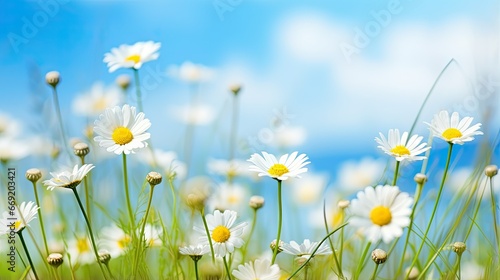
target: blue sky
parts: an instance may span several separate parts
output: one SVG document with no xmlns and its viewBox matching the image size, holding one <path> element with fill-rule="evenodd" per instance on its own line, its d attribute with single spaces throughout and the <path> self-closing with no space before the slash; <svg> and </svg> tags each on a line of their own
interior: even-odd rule
<svg viewBox="0 0 500 280">
<path fill-rule="evenodd" d="M 311 152 L 343 150 L 342 145 L 355 144 L 360 151 L 375 151 L 374 137 L 390 128 L 408 129 L 430 87 L 446 63 L 455 57 L 461 67 L 451 66 L 431 98 L 421 119 L 427 121 L 439 110 L 461 108 L 461 113 L 471 115 L 480 120 L 483 108 L 476 104 L 484 101 L 493 108 L 498 107 L 499 55 L 499 1 L 482 1 L 480 5 L 469 1 L 354 1 L 126 1 L 8 1 L 4 3 L 0 28 L 1 76 L 4 83 L 0 110 L 26 122 L 39 118 L 32 114 L 34 100 L 46 104 L 52 103 L 49 88 L 43 85 L 43 75 L 52 69 L 61 72 L 60 100 L 64 116 L 72 116 L 71 103 L 75 96 L 87 90 L 98 80 L 111 85 L 118 74 L 130 73 L 124 69 L 110 74 L 102 60 L 104 53 L 119 45 L 151 40 L 162 43 L 159 59 L 147 65 L 160 76 L 158 87 L 147 93 L 144 101 L 146 110 L 153 122 L 152 131 L 163 137 L 168 135 L 163 128 L 169 125 L 173 132 L 182 127 L 167 114 L 173 107 L 187 103 L 188 86 L 165 75 L 168 67 L 188 61 L 205 65 L 215 70 L 215 78 L 201 87 L 202 99 L 217 110 L 223 108 L 227 98 L 227 85 L 237 82 L 243 83 L 241 121 L 242 137 L 256 134 L 268 125 L 274 111 L 284 108 L 294 116 L 292 122 L 307 130 L 306 148 Z M 368 43 L 348 58 L 341 50 L 342 43 L 356 47 L 355 38 L 357 30 L 373 27 Z M 482 99 L 473 94 L 481 87 L 478 81 L 492 81 L 494 90 Z M 389 12 L 390 18 L 377 23 L 376 15 Z M 493 114 L 493 131 L 498 130 L 498 112 Z M 418 132 L 427 135 L 427 128 L 419 121 Z M 175 147 L 177 139 L 164 142 L 166 147 Z M 33 24 L 37 30 L 23 33 L 28 24 Z M 13 44 L 13 34 L 25 38 Z M 69 128 L 74 137 L 81 130 Z M 71 118 L 78 126 L 84 120 Z M 229 9 L 220 15 L 216 9 Z"/>
</svg>

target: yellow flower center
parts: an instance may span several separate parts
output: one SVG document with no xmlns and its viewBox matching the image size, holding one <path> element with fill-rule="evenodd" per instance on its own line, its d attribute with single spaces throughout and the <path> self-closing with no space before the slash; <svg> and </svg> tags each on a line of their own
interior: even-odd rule
<svg viewBox="0 0 500 280">
<path fill-rule="evenodd" d="M 135 63 L 133 64 L 135 64 L 139 63 L 141 59 L 140 55 L 134 54 L 135 55 L 131 55 L 126 58 L 125 57 L 125 61 L 131 61 Z"/>
<path fill-rule="evenodd" d="M 99 97 L 94 104 L 94 109 L 97 111 L 102 111 L 106 109 L 107 105 L 106 98 L 104 97 Z"/>
<path fill-rule="evenodd" d="M 392 217 L 390 209 L 384 206 L 378 206 L 374 208 L 373 208 L 370 213 L 370 218 L 373 223 L 377 225 L 382 226 L 386 225 L 390 223 L 392 219 Z"/>
<path fill-rule="evenodd" d="M 443 137 L 449 141 L 456 138 L 462 137 L 462 134 L 458 129 L 454 128 L 447 128 L 442 134 Z"/>
<path fill-rule="evenodd" d="M 278 176 L 278 177 L 289 172 L 288 168 L 285 165 L 277 163 L 278 164 L 275 164 L 269 168 L 268 173 L 273 176 Z"/>
<path fill-rule="evenodd" d="M 331 226 L 335 227 L 339 225 L 340 225 L 343 220 L 344 216 L 344 212 L 342 211 L 336 211 L 332 217 L 331 220 Z"/>
<path fill-rule="evenodd" d="M 410 155 L 410 151 L 404 146 L 402 145 L 398 145 L 390 150 L 390 152 L 399 156 L 406 155 Z"/>
<path fill-rule="evenodd" d="M 130 244 L 131 240 L 131 238 L 127 235 L 125 235 L 125 236 L 117 241 L 117 244 L 120 249 L 122 249 L 126 247 Z"/>
<path fill-rule="evenodd" d="M 125 127 L 119 127 L 115 129 L 112 134 L 112 139 L 114 140 L 116 144 L 123 145 L 130 143 L 133 139 L 133 135 L 129 129 Z"/>
<path fill-rule="evenodd" d="M 219 243 L 223 243 L 227 241 L 230 237 L 230 232 L 228 228 L 224 226 L 220 225 L 215 228 L 212 233 L 212 239 L 217 242 Z"/>
<path fill-rule="evenodd" d="M 21 222 L 23 222 L 21 220 L 17 220 L 14 224 L 16 230 L 19 230 L 21 226 Z"/>
<path fill-rule="evenodd" d="M 80 239 L 77 239 L 77 244 L 76 244 L 78 252 L 82 253 L 89 252 L 90 250 L 90 246 L 88 240 L 84 238 Z"/>
</svg>

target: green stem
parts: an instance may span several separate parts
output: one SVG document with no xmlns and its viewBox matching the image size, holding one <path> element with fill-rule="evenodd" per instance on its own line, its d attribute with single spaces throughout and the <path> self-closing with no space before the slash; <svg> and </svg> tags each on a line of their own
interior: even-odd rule
<svg viewBox="0 0 500 280">
<path fill-rule="evenodd" d="M 368 242 L 362 254 L 360 260 L 359 258 L 358 266 L 356 270 L 356 275 L 355 273 L 354 279 L 358 279 L 364 266 L 365 260 L 366 257 L 369 249 L 371 245 L 371 242 Z"/>
<path fill-rule="evenodd" d="M 151 185 L 150 193 L 147 206 L 145 216 L 144 214 L 143 222 L 140 233 L 139 238 L 138 248 L 136 251 L 136 255 L 134 268 L 134 272 L 133 274 L 135 279 L 137 272 L 138 266 L 138 262 L 140 255 L 142 251 L 142 247 L 147 240 L 144 240 L 144 233 L 147 220 L 150 210 L 153 197 L 154 186 Z"/>
<path fill-rule="evenodd" d="M 436 199 L 427 227 L 418 250 L 408 271 L 408 274 L 414 266 L 415 265 L 422 250 L 426 240 L 429 232 L 438 207 L 441 195 L 444 188 L 444 186 L 448 171 L 452 153 L 453 145 L 453 143 L 449 142 L 449 147 L 448 152 L 444 173 L 442 179 Z"/>
<path fill-rule="evenodd" d="M 195 272 L 196 280 L 199 280 L 198 269 L 198 260 L 194 260 L 194 261 Z"/>
<path fill-rule="evenodd" d="M 403 265 L 406 252 L 409 242 L 410 234 L 411 234 L 414 223 L 414 218 L 415 212 L 417 208 L 418 202 L 420 198 L 423 186 L 423 183 L 418 183 L 417 186 L 417 190 L 415 196 L 415 202 L 413 206 L 412 211 L 410 215 L 410 223 L 406 237 L 403 250 L 398 267 L 396 273 L 396 275 L 400 275 L 401 270 Z"/>
<path fill-rule="evenodd" d="M 215 256 L 212 241 L 206 220 L 204 213 L 204 212 L 203 208 L 200 212 L 203 222 L 207 236 L 209 242 L 212 258 L 212 262 L 215 263 Z"/>
<path fill-rule="evenodd" d="M 40 278 L 37 275 L 36 271 L 31 258 L 29 252 L 22 234 L 22 230 L 21 230 L 17 232 L 22 244 L 28 259 L 28 261 L 35 277 L 35 279 L 39 280 L 38 279 Z"/>
<path fill-rule="evenodd" d="M 242 263 L 244 263 L 247 252 L 248 246 L 250 242 L 252 236 L 255 229 L 256 222 L 257 218 L 257 209 L 253 209 L 253 217 L 250 231 L 248 237 L 247 241 L 244 246 L 242 250 L 243 254 L 242 259 Z"/>
<path fill-rule="evenodd" d="M 129 216 L 131 228 L 131 231 L 135 237 L 135 220 L 134 216 L 130 199 L 129 189 L 128 178 L 127 166 L 126 155 L 124 152 L 122 155 L 123 168 L 124 180 L 125 193 L 126 197 L 127 208 Z"/>
<path fill-rule="evenodd" d="M 340 229 L 344 228 L 349 223 L 344 223 L 333 231 L 327 235 L 321 240 L 317 246 L 313 251 L 311 254 L 311 256 L 293 273 L 287 278 L 289 280 L 293 278 L 299 271 L 305 267 L 314 256 L 317 251 L 321 246 L 329 237 L 335 233 Z"/>
<path fill-rule="evenodd" d="M 224 255 L 223 260 L 225 267 L 228 279 L 231 280 L 231 276 L 230 271 L 226 258 L 226 255 L 225 257 Z"/>
<path fill-rule="evenodd" d="M 92 223 L 91 214 L 90 194 L 90 191 L 87 176 L 85 176 L 83 180 L 84 181 L 85 195 L 86 207 L 88 218 L 90 223 Z M 81 161 L 81 162 L 82 167 L 85 163 L 84 157 L 82 156 L 80 157 Z"/>
<path fill-rule="evenodd" d="M 342 270 L 333 245 L 331 238 L 328 239 L 335 263 L 336 264 L 339 275 L 339 278 L 342 279 L 344 278 Z M 323 204 L 323 216 L 326 233 L 328 236 L 329 232 L 329 228 L 328 223 L 326 218 L 325 201 Z"/>
<path fill-rule="evenodd" d="M 457 259 L 458 263 L 458 280 L 462 279 L 461 278 L 461 254 L 459 254 Z"/>
<path fill-rule="evenodd" d="M 169 176 L 169 180 L 168 178 L 170 188 L 172 195 L 173 200 L 172 213 L 172 223 L 171 230 L 173 231 L 172 238 L 171 242 L 177 238 L 178 229 L 176 208 L 177 206 L 176 196 L 175 189 L 173 183 L 174 178 L 173 176 Z"/>
<path fill-rule="evenodd" d="M 73 191 L 76 198 L 81 211 L 83 215 L 88 228 L 91 241 L 93 247 L 96 260 L 98 264 L 105 279 L 107 279 L 106 273 L 105 272 L 100 261 L 99 262 L 99 257 L 97 247 L 95 241 L 94 236 L 91 225 L 89 221 L 84 208 L 77 191 L 76 188 L 72 188 Z"/>
<path fill-rule="evenodd" d="M 392 186 L 396 186 L 398 175 L 400 165 L 400 161 L 397 161 L 396 159 L 396 164 L 394 176 L 392 184 Z"/>
<path fill-rule="evenodd" d="M 340 244 L 339 261 L 339 266 L 342 270 L 343 251 L 344 245 L 344 228 L 341 228 L 340 237 Z M 343 208 L 342 211 L 342 218 L 341 223 L 343 224 L 345 221 L 345 212 Z M 341 272 L 342 274 L 343 276 L 343 272 Z"/>
<path fill-rule="evenodd" d="M 281 192 L 282 186 L 282 182 L 281 180 L 277 180 L 278 184 L 278 228 L 276 241 L 276 245 L 273 251 L 273 255 L 271 264 L 274 264 L 275 262 L 279 247 L 280 243 L 281 230 L 282 224 L 282 190 Z"/>
<path fill-rule="evenodd" d="M 376 264 L 374 270 L 370 279 L 373 280 L 376 278 L 377 272 L 379 265 L 380 264 Z"/>
<path fill-rule="evenodd" d="M 490 187 L 490 195 L 492 207 L 492 214 L 494 230 L 495 238 L 495 244 L 497 244 L 497 248 L 495 249 L 498 249 L 499 239 L 498 233 L 497 214 L 496 215 L 497 210 L 495 198 L 495 194 L 493 186 L 493 182 L 492 177 L 489 177 Z"/>
<path fill-rule="evenodd" d="M 66 137 L 65 130 L 64 132 L 64 127 L 62 119 L 62 116 L 59 104 L 58 98 L 58 94 L 55 86 L 53 86 L 54 106 L 56 110 L 56 114 L 57 114 L 60 131 L 61 134 L 62 144 L 64 151 L 69 155 L 71 154 L 68 149 L 68 143 Z"/>
<path fill-rule="evenodd" d="M 48 247 L 45 230 L 44 227 L 43 218 L 40 205 L 41 205 L 39 199 L 36 184 L 36 182 L 33 182 L 33 185 L 36 202 L 39 207 L 38 212 L 39 221 L 42 233 L 43 241 L 44 243 L 46 256 L 50 255 L 49 254 Z"/>
<path fill-rule="evenodd" d="M 137 103 L 139 112 L 143 112 L 142 97 L 140 87 L 140 82 L 138 69 L 133 68 L 135 83 L 136 91 Z"/>
</svg>

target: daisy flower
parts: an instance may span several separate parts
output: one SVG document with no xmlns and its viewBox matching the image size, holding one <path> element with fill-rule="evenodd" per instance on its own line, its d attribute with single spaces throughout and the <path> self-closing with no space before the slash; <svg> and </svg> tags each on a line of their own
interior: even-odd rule
<svg viewBox="0 0 500 280">
<path fill-rule="evenodd" d="M 386 244 L 395 238 L 401 236 L 403 232 L 403 228 L 410 224 L 411 204 L 413 203 L 413 199 L 409 197 L 408 193 L 401 192 L 397 186 L 391 186 L 387 185 L 383 186 L 379 185 L 374 188 L 370 186 L 366 187 L 364 191 L 358 192 L 357 197 L 351 201 L 350 209 L 352 216 L 350 219 L 350 225 L 358 227 L 371 243 L 375 243 L 382 239 Z"/>
<path fill-rule="evenodd" d="M 473 120 L 473 117 L 464 117 L 461 121 L 458 112 L 453 112 L 450 119 L 449 113 L 446 111 L 441 111 L 440 113 L 435 115 L 431 123 L 427 123 L 432 133 L 436 136 L 450 143 L 462 145 L 466 142 L 474 140 L 474 135 L 481 135 L 484 133 L 480 131 L 481 123 L 478 123 L 472 126 L 470 126 Z"/>
<path fill-rule="evenodd" d="M 253 262 L 248 262 L 243 265 L 239 265 L 237 269 L 232 271 L 232 275 L 239 280 L 253 280 L 255 279 L 276 280 L 280 279 L 281 275 L 280 269 L 278 265 L 276 264 L 271 265 L 270 261 L 266 259 L 257 259 Z"/>
<path fill-rule="evenodd" d="M 90 240 L 86 237 L 78 237 L 69 241 L 67 251 L 71 259 L 72 263 L 78 263 L 83 265 L 88 264 L 94 263 L 96 261 L 95 256 Z"/>
<path fill-rule="evenodd" d="M 183 63 L 179 66 L 174 65 L 170 66 L 166 73 L 173 78 L 177 78 L 183 81 L 190 83 L 198 83 L 207 81 L 211 79 L 214 75 L 215 71 L 210 68 L 200 64 L 195 64 L 188 61 Z"/>
<path fill-rule="evenodd" d="M 383 174 L 386 166 L 385 160 L 369 158 L 368 156 L 358 161 L 350 160 L 343 162 L 338 169 L 336 177 L 338 179 L 334 185 L 344 191 L 350 193 L 358 191 L 369 185 L 376 185 L 376 182 L 381 180 L 381 174 Z"/>
<path fill-rule="evenodd" d="M 283 252 L 292 255 L 301 257 L 302 256 L 308 256 L 312 255 L 313 251 L 318 247 L 319 242 L 312 242 L 308 239 L 305 239 L 303 243 L 299 245 L 299 244 L 292 240 L 289 244 L 285 242 L 282 247 Z M 314 255 L 328 255 L 333 253 L 330 248 L 326 243 L 322 243 Z"/>
<path fill-rule="evenodd" d="M 122 229 L 115 225 L 111 225 L 113 226 L 102 228 L 101 236 L 104 238 L 100 240 L 102 247 L 109 251 L 112 258 L 115 258 L 125 254 L 130 247 L 132 241 L 131 237 L 122 230 Z"/>
<path fill-rule="evenodd" d="M 126 153 L 124 154 L 134 153 L 134 149 L 143 148 L 147 146 L 146 140 L 150 138 L 150 134 L 145 132 L 151 125 L 149 119 L 146 119 L 144 113 L 136 113 L 136 108 L 126 104 L 121 108 L 117 106 L 113 108 L 107 108 L 104 114 L 99 115 L 99 119 L 94 122 L 95 126 L 93 131 L 100 136 L 93 137 L 95 141 L 99 142 L 99 146 L 104 147 L 109 152 L 113 152 L 116 154 Z"/>
<path fill-rule="evenodd" d="M 409 138 L 409 133 L 404 131 L 401 136 L 398 129 L 390 129 L 388 133 L 388 139 L 381 133 L 379 132 L 380 138 L 376 137 L 375 140 L 379 145 L 378 148 L 385 152 L 387 154 L 393 157 L 398 161 L 410 161 L 422 160 L 426 158 L 425 156 L 418 156 L 431 148 L 429 147 L 425 147 L 428 143 L 421 143 L 423 136 L 414 135 Z"/>
<path fill-rule="evenodd" d="M 7 234 L 13 229 L 16 233 L 22 230 L 27 226 L 29 226 L 29 222 L 36 218 L 36 215 L 39 208 L 34 202 L 30 201 L 28 202 L 22 202 L 20 206 L 15 206 L 15 209 L 12 211 L 6 211 L 2 213 L 3 218 L 0 221 L 0 235 Z"/>
<path fill-rule="evenodd" d="M 215 190 L 215 191 L 209 200 L 208 204 L 211 209 L 217 209 L 222 211 L 227 210 L 232 210 L 234 211 L 243 210 L 246 206 L 247 208 L 246 201 L 248 201 L 249 194 L 247 189 L 241 185 L 237 184 L 222 183 Z"/>
<path fill-rule="evenodd" d="M 227 210 L 221 213 L 219 210 L 215 210 L 213 214 L 206 215 L 206 219 L 213 246 L 215 257 L 223 257 L 230 253 L 234 252 L 235 248 L 239 248 L 245 243 L 241 237 L 247 224 L 246 221 L 237 225 L 234 225 L 237 215 L 236 211 Z M 194 229 L 204 235 L 198 240 L 203 244 L 209 244 L 209 242 L 204 228 L 195 226 Z"/>
<path fill-rule="evenodd" d="M 103 62 L 105 62 L 109 68 L 109 73 L 113 72 L 119 68 L 127 68 L 140 69 L 143 63 L 148 61 L 155 60 L 159 57 L 159 53 L 157 52 L 161 46 L 161 43 L 156 43 L 152 41 L 145 42 L 138 42 L 133 45 L 121 45 L 117 48 L 113 48 L 110 53 L 105 54 Z"/>
<path fill-rule="evenodd" d="M 78 168 L 78 165 L 75 165 L 72 171 L 67 171 L 67 170 L 60 172 L 49 172 L 53 178 L 43 181 L 43 183 L 47 188 L 47 189 L 52 191 L 57 187 L 73 189 L 77 187 L 90 170 L 92 170 L 95 166 L 91 164 L 85 164 Z"/>
<path fill-rule="evenodd" d="M 210 172 L 214 174 L 224 176 L 230 178 L 241 176 L 248 176 L 249 174 L 248 168 L 249 164 L 245 161 L 237 159 L 228 160 L 222 159 L 210 159 L 208 162 L 207 167 Z"/>
<path fill-rule="evenodd" d="M 76 97 L 73 102 L 73 108 L 74 112 L 80 115 L 91 117 L 97 116 L 101 113 L 107 108 L 116 106 L 122 103 L 123 98 L 123 94 L 118 88 L 114 86 L 108 87 L 104 87 L 104 83 L 98 82 L 93 84 L 90 90 Z"/>
<path fill-rule="evenodd" d="M 144 238 L 146 241 L 147 246 L 151 247 L 156 246 L 160 246 L 162 245 L 162 241 L 160 237 L 162 233 L 162 228 L 149 224 L 146 224 L 144 230 Z M 140 234 L 140 232 L 137 233 Z"/>
<path fill-rule="evenodd" d="M 198 244 L 196 245 L 192 245 L 181 247 L 179 247 L 179 253 L 183 255 L 187 255 L 193 257 L 200 257 L 210 252 L 210 248 L 209 245 L 205 244 Z"/>
<path fill-rule="evenodd" d="M 303 167 L 311 162 L 307 162 L 308 158 L 305 154 L 301 154 L 301 155 L 297 157 L 298 152 L 294 152 L 290 155 L 286 154 L 280 157 L 279 162 L 274 155 L 262 152 L 263 157 L 255 152 L 248 161 L 254 164 L 250 166 L 249 170 L 252 171 L 258 172 L 258 176 L 268 176 L 277 180 L 283 181 L 294 177 L 300 178 L 299 174 L 307 172 L 307 168 Z"/>
</svg>

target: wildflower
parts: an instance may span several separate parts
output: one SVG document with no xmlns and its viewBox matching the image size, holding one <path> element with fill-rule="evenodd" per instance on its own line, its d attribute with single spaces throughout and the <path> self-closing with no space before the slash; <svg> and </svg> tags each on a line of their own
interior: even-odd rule
<svg viewBox="0 0 500 280">
<path fill-rule="evenodd" d="M 72 171 L 64 171 L 56 173 L 57 172 L 51 172 L 52 179 L 43 181 L 43 183 L 47 188 L 47 189 L 51 191 L 57 187 L 64 188 L 68 188 L 73 189 L 77 187 L 90 170 L 92 170 L 95 166 L 91 164 L 85 164 L 78 168 L 78 165 L 75 165 Z"/>
<path fill-rule="evenodd" d="M 40 178 L 41 180 L 42 175 L 41 171 L 39 169 L 35 168 L 32 168 L 27 170 L 25 175 L 26 179 L 34 183 L 36 183 Z"/>
<path fill-rule="evenodd" d="M 126 91 L 130 85 L 130 76 L 126 75 L 127 74 L 122 74 L 117 77 L 115 81 L 118 86 L 123 90 Z"/>
<path fill-rule="evenodd" d="M 281 253 L 283 251 L 283 247 L 285 243 L 281 240 L 280 241 L 277 249 L 277 253 Z M 277 242 L 275 238 L 270 244 L 270 248 L 273 252 L 274 251 L 277 245 Z"/>
<path fill-rule="evenodd" d="M 453 112 L 450 119 L 449 113 L 446 111 L 441 111 L 440 113 L 435 115 L 431 123 L 426 123 L 429 127 L 432 133 L 436 136 L 452 144 L 458 144 L 462 145 L 466 142 L 474 140 L 474 135 L 481 135 L 484 133 L 480 131 L 481 123 L 478 123 L 472 126 L 470 126 L 473 120 L 473 117 L 464 117 L 461 121 L 458 112 Z"/>
<path fill-rule="evenodd" d="M 231 184 L 227 183 L 221 183 L 215 190 L 208 203 L 209 207 L 223 211 L 226 210 L 230 210 L 237 211 L 242 210 L 249 195 L 247 188 L 235 183 Z"/>
<path fill-rule="evenodd" d="M 185 106 L 180 106 L 173 108 L 173 114 L 175 118 L 181 122 L 186 124 L 197 125 L 206 125 L 210 123 L 214 120 L 216 113 L 212 107 L 204 104 L 193 104 Z"/>
<path fill-rule="evenodd" d="M 13 138 L 17 137 L 21 131 L 21 126 L 20 122 L 13 118 L 8 115 L 4 114 L 0 112 L 0 137 Z"/>
<path fill-rule="evenodd" d="M 234 84 L 229 86 L 229 90 L 236 96 L 237 96 L 239 92 L 240 92 L 242 87 L 241 86 L 240 84 Z"/>
<path fill-rule="evenodd" d="M 327 183 L 327 176 L 320 174 L 308 173 L 300 180 L 293 179 L 291 182 L 291 186 L 292 196 L 295 202 L 299 205 L 309 205 L 317 203 L 322 196 Z"/>
<path fill-rule="evenodd" d="M 22 202 L 20 206 L 15 206 L 13 211 L 7 211 L 3 212 L 2 217 L 3 217 L 0 221 L 0 235 L 7 234 L 13 229 L 16 233 L 21 231 L 27 226 L 28 226 L 31 221 L 36 218 L 36 215 L 39 208 L 34 202 L 30 201 L 28 202 Z M 12 229 L 11 226 L 13 223 L 14 227 Z"/>
<path fill-rule="evenodd" d="M 262 208 L 264 205 L 265 200 L 264 199 L 262 196 L 251 196 L 250 199 L 249 203 L 250 207 L 256 210 Z"/>
<path fill-rule="evenodd" d="M 372 253 L 372 259 L 376 264 L 380 264 L 385 263 L 385 262 L 387 259 L 387 254 L 384 250 L 380 249 L 375 249 Z"/>
<path fill-rule="evenodd" d="M 492 177 L 498 174 L 498 166 L 494 165 L 489 165 L 485 167 L 485 175 L 491 178 Z"/>
<path fill-rule="evenodd" d="M 257 279 L 276 280 L 280 279 L 281 275 L 280 269 L 278 265 L 276 264 L 271 265 L 270 261 L 266 259 L 257 259 L 252 262 L 248 262 L 243 265 L 239 265 L 238 268 L 232 271 L 232 275 L 239 280 L 252 280 Z"/>
<path fill-rule="evenodd" d="M 153 172 L 149 172 L 146 177 L 147 182 L 153 187 L 161 183 L 162 179 L 162 175 L 157 172 L 151 171 Z"/>
<path fill-rule="evenodd" d="M 85 157 L 90 151 L 89 147 L 86 143 L 80 142 L 78 143 L 77 143 L 73 146 L 74 150 L 74 154 L 77 156 L 81 157 Z"/>
<path fill-rule="evenodd" d="M 401 236 L 403 232 L 403 228 L 410 224 L 411 205 L 414 200 L 409 197 L 408 193 L 401 192 L 397 186 L 391 186 L 387 185 L 383 186 L 379 185 L 374 188 L 370 186 L 363 191 L 358 192 L 357 197 L 351 201 L 350 209 L 353 216 L 350 220 L 351 225 L 359 228 L 363 233 L 372 243 L 377 243 L 381 238 L 386 244 L 395 238 Z"/>
<path fill-rule="evenodd" d="M 274 135 L 272 138 L 271 144 L 277 147 L 282 148 L 287 148 L 296 147 L 301 145 L 306 141 L 307 135 L 306 129 L 300 126 L 284 125 L 275 131 L 274 130 Z"/>
<path fill-rule="evenodd" d="M 401 136 L 398 129 L 390 129 L 388 133 L 388 139 L 381 133 L 379 132 L 380 138 L 375 137 L 375 141 L 379 144 L 378 148 L 382 150 L 387 154 L 393 157 L 398 161 L 410 161 L 422 160 L 426 158 L 425 156 L 418 156 L 431 148 L 429 147 L 425 147 L 428 143 L 420 143 L 424 137 L 415 135 L 408 139 L 409 135 L 408 132 L 404 132 Z"/>
<path fill-rule="evenodd" d="M 301 155 L 297 157 L 298 152 L 294 152 L 290 155 L 286 154 L 280 157 L 279 162 L 274 155 L 262 152 L 262 156 L 256 153 L 252 155 L 248 161 L 254 164 L 249 167 L 250 171 L 258 172 L 258 176 L 268 176 L 275 179 L 280 181 L 295 177 L 300 178 L 299 174 L 307 172 L 307 168 L 303 167 L 311 162 L 307 162 L 308 158 L 305 154 L 301 154 Z"/>
<path fill-rule="evenodd" d="M 462 254 L 466 249 L 466 244 L 463 242 L 454 242 L 452 246 L 453 251 L 459 255 L 463 255 Z"/>
<path fill-rule="evenodd" d="M 95 257 L 91 242 L 89 240 L 87 237 L 78 237 L 74 239 L 69 241 L 68 242 L 68 246 L 67 251 L 69 255 L 72 262 L 82 264 L 89 264 L 95 262 Z"/>
<path fill-rule="evenodd" d="M 423 184 L 427 181 L 427 177 L 426 175 L 421 173 L 417 173 L 414 177 L 414 181 L 418 184 Z"/>
<path fill-rule="evenodd" d="M 144 230 L 144 238 L 146 242 L 147 246 L 151 247 L 156 246 L 161 246 L 162 244 L 161 236 L 162 232 L 162 228 L 149 224 L 146 224 Z"/>
<path fill-rule="evenodd" d="M 91 88 L 86 92 L 76 97 L 73 102 L 73 110 L 76 114 L 89 117 L 93 117 L 97 116 L 103 112 L 106 108 L 110 108 L 121 104 L 124 98 L 122 92 L 114 86 L 105 87 L 103 83 L 98 82 L 93 84 Z"/>
<path fill-rule="evenodd" d="M 113 152 L 116 154 L 126 153 L 124 154 L 134 153 L 134 149 L 143 148 L 147 146 L 146 140 L 150 138 L 150 134 L 145 132 L 151 125 L 149 119 L 146 119 L 144 113 L 136 113 L 136 108 L 126 104 L 121 108 L 117 106 L 113 108 L 107 108 L 104 114 L 101 114 L 95 122 L 94 132 L 99 135 L 94 138 L 95 141 L 99 142 L 99 146 L 105 147 L 108 152 Z"/>
<path fill-rule="evenodd" d="M 313 251 L 319 246 L 319 242 L 312 242 L 308 239 L 305 239 L 303 243 L 299 245 L 299 244 L 292 240 L 289 244 L 285 242 L 282 247 L 284 253 L 300 257 L 304 256 L 308 258 L 312 255 Z M 319 247 L 315 253 L 315 255 L 328 255 L 333 253 L 330 248 L 326 243 L 322 243 Z"/>
<path fill-rule="evenodd" d="M 208 162 L 208 170 L 212 173 L 230 178 L 241 176 L 249 175 L 248 168 L 249 164 L 245 161 L 237 159 L 230 160 L 218 159 L 210 159 Z"/>
<path fill-rule="evenodd" d="M 51 253 L 47 258 L 47 262 L 52 266 L 55 268 L 59 267 L 63 262 L 63 258 L 62 254 L 58 253 Z"/>
<path fill-rule="evenodd" d="M 230 253 L 234 252 L 234 248 L 239 248 L 245 243 L 241 237 L 244 229 L 247 225 L 246 221 L 237 225 L 234 225 L 237 215 L 236 211 L 227 210 L 221 213 L 219 210 L 215 210 L 213 214 L 206 215 L 207 224 L 213 245 L 214 253 L 216 257 L 223 257 Z M 202 244 L 210 244 L 206 235 L 199 238 Z M 195 226 L 194 229 L 200 233 L 206 234 L 205 229 L 200 227 Z"/>
<path fill-rule="evenodd" d="M 47 84 L 55 88 L 58 84 L 60 81 L 60 73 L 56 71 L 51 71 L 47 73 L 45 77 L 46 79 Z"/>
<path fill-rule="evenodd" d="M 383 174 L 386 164 L 383 160 L 366 157 L 358 161 L 354 161 L 350 160 L 342 163 L 337 173 L 337 180 L 335 184 L 337 186 L 343 190 L 350 193 L 357 191 L 361 189 L 365 186 L 373 185 L 380 180 L 380 174 Z"/>
<path fill-rule="evenodd" d="M 109 253 L 112 258 L 116 258 L 126 253 L 126 252 L 130 247 L 132 243 L 131 237 L 120 228 L 115 225 L 111 225 L 113 226 L 103 228 L 101 232 L 102 237 L 101 242 L 102 247 L 106 249 Z"/>
<path fill-rule="evenodd" d="M 210 179 L 206 177 L 195 177 L 190 179 L 181 187 L 180 192 L 181 197 L 184 201 L 186 205 L 190 207 L 191 209 L 195 210 L 204 209 L 206 202 L 210 196 L 212 191 L 212 183 Z"/>
<path fill-rule="evenodd" d="M 99 258 L 99 262 L 104 264 L 107 265 L 111 259 L 111 257 L 110 253 L 106 250 L 100 250 L 98 253 Z"/>
<path fill-rule="evenodd" d="M 209 245 L 205 244 L 198 244 L 196 245 L 192 245 L 181 247 L 179 249 L 180 254 L 189 256 L 195 261 L 199 260 L 204 255 L 210 252 L 210 248 Z"/>
<path fill-rule="evenodd" d="M 4 163 L 6 162 L 19 160 L 29 155 L 30 151 L 30 147 L 28 143 L 24 143 L 17 139 L 10 137 L 0 137 L 0 161 Z"/>
<path fill-rule="evenodd" d="M 155 60 L 159 57 L 159 53 L 157 52 L 161 46 L 161 43 L 156 43 L 152 41 L 148 41 L 146 42 L 138 42 L 133 45 L 127 45 L 123 44 L 116 48 L 112 48 L 110 53 L 105 54 L 103 62 L 107 63 L 108 68 L 110 73 L 113 72 L 119 68 L 127 68 L 140 69 L 143 63 L 150 61 Z"/>
<path fill-rule="evenodd" d="M 214 70 L 210 68 L 200 64 L 196 64 L 189 62 L 185 62 L 179 66 L 170 66 L 167 72 L 169 76 L 191 83 L 198 83 L 210 80 L 214 74 Z"/>
</svg>

